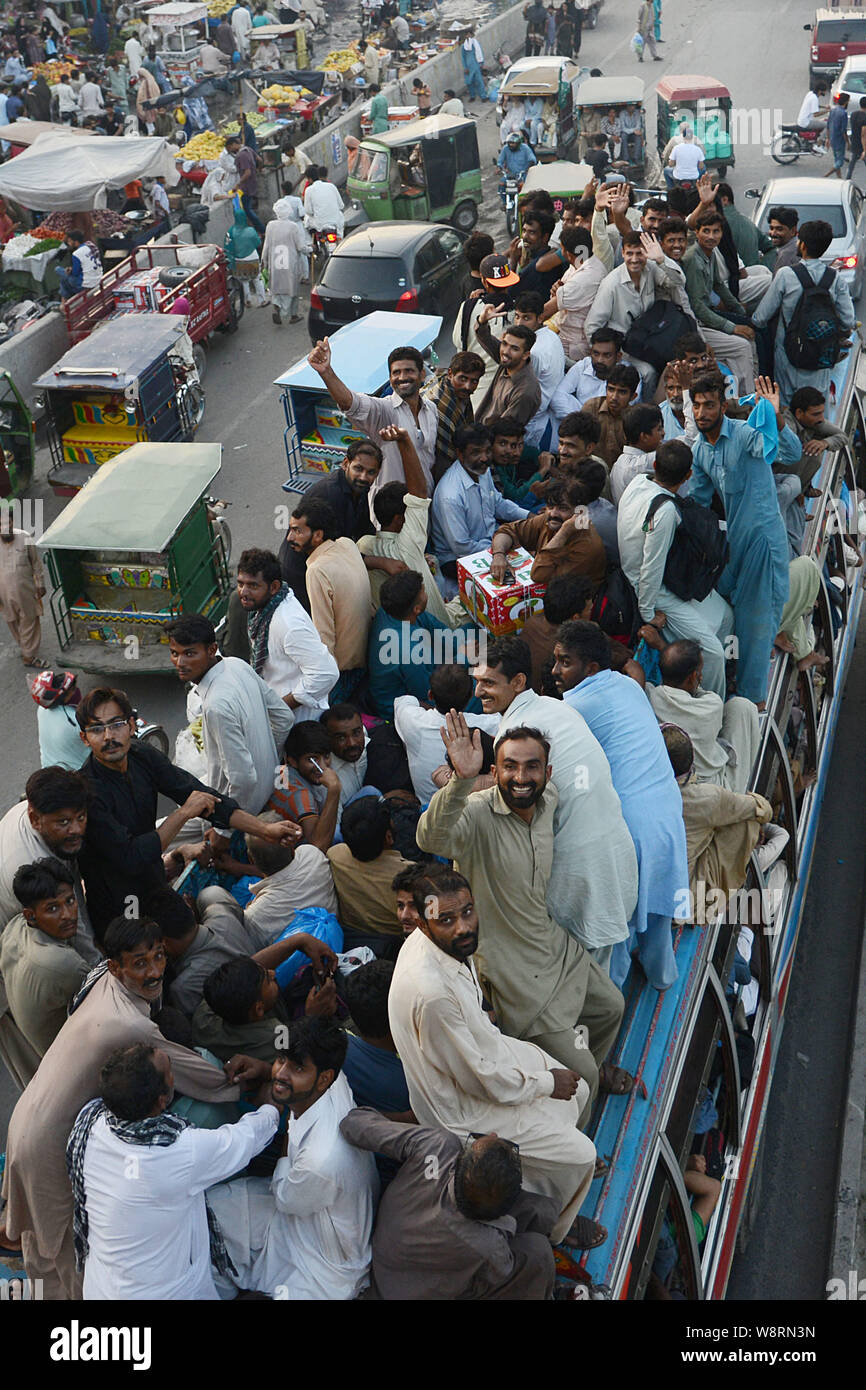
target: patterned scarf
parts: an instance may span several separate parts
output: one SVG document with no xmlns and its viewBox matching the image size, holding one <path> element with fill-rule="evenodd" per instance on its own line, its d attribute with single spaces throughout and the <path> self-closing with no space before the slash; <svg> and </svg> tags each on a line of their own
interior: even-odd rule
<svg viewBox="0 0 866 1390">
<path fill-rule="evenodd" d="M 69 1017 L 78 1009 L 98 982 L 108 972 L 108 960 L 102 960 L 94 967 L 90 971 L 77 992 L 69 1003 L 67 1013 Z"/>
<path fill-rule="evenodd" d="M 278 591 L 272 596 L 264 607 L 247 615 L 248 633 L 251 652 L 251 663 L 256 673 L 261 674 L 267 659 L 268 639 L 270 623 L 277 608 L 291 592 L 289 585 L 283 580 Z"/>
<path fill-rule="evenodd" d="M 96 1098 L 82 1108 L 72 1128 L 66 1147 L 66 1165 L 73 1192 L 73 1232 L 76 1266 L 79 1271 L 83 1269 L 89 1250 L 89 1230 L 84 1179 L 84 1161 L 87 1142 L 95 1122 L 103 1115 L 112 1132 L 125 1143 L 150 1147 L 169 1147 L 191 1123 L 187 1119 L 169 1112 L 132 1122 L 120 1119 L 112 1113 L 101 1099 Z M 211 1263 L 220 1274 L 227 1275 L 238 1273 L 228 1255 L 216 1217 L 206 1203 Z"/>
</svg>

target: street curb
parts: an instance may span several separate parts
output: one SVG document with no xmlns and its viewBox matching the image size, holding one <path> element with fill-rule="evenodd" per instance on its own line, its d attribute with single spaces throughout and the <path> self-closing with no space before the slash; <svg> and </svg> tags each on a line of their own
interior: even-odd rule
<svg viewBox="0 0 866 1390">
<path fill-rule="evenodd" d="M 866 1121 L 866 955 L 861 939 L 861 949 L 858 984 L 854 1009 L 854 1027 L 845 1104 L 833 1230 L 830 1277 L 842 1280 L 846 1291 L 843 1297 L 857 1297 L 858 1235 L 861 1204 L 861 1178 L 864 1150 L 864 1125 Z M 849 1292 L 851 1270 L 855 1272 L 855 1292 Z"/>
</svg>

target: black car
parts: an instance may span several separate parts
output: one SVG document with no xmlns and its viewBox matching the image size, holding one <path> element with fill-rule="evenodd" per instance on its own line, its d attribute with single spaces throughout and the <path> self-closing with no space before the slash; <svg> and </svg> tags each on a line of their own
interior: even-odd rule
<svg viewBox="0 0 866 1390">
<path fill-rule="evenodd" d="M 469 271 L 462 252 L 466 235 L 447 225 L 403 221 L 367 224 L 346 236 L 329 258 L 321 278 L 311 291 L 308 327 L 313 342 L 376 310 L 444 315 L 457 308 L 468 292 Z"/>
</svg>

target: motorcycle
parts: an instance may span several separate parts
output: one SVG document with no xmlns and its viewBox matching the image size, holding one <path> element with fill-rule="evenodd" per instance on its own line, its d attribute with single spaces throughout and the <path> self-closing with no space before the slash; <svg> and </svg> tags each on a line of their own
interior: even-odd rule
<svg viewBox="0 0 866 1390">
<path fill-rule="evenodd" d="M 312 229 L 313 247 L 312 256 L 314 281 L 319 280 L 330 257 L 340 240 L 339 235 L 335 227 L 327 227 L 320 230 Z"/>
<path fill-rule="evenodd" d="M 501 194 L 505 215 L 507 235 L 511 237 L 516 233 L 518 213 L 518 200 L 521 184 L 516 178 L 506 178 Z"/>
<path fill-rule="evenodd" d="M 787 165 L 796 161 L 801 154 L 825 157 L 831 154 L 825 131 L 802 129 L 795 124 L 791 125 L 782 124 L 774 134 L 771 145 L 771 153 L 773 160 L 782 165 Z"/>
</svg>

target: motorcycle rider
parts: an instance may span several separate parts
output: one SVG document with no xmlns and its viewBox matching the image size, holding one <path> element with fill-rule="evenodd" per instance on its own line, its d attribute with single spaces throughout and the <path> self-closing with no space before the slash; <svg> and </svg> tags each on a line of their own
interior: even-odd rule
<svg viewBox="0 0 866 1390">
<path fill-rule="evenodd" d="M 826 96 L 827 90 L 826 84 L 819 81 L 816 85 L 815 90 L 809 89 L 804 97 L 797 120 L 797 125 L 802 132 L 808 130 L 822 132 L 826 130 L 829 105 L 822 100 Z"/>
<path fill-rule="evenodd" d="M 343 201 L 335 185 L 328 180 L 326 166 L 319 166 L 309 170 L 309 183 L 304 194 L 305 226 L 313 232 L 321 232 L 333 227 L 341 239 L 344 234 L 344 206 Z"/>
<path fill-rule="evenodd" d="M 499 186 L 500 199 L 504 206 L 506 183 L 509 179 L 517 180 L 518 188 L 522 187 L 528 169 L 538 162 L 532 150 L 524 141 L 519 131 L 512 131 L 502 148 L 496 162 L 503 176 Z"/>
</svg>

